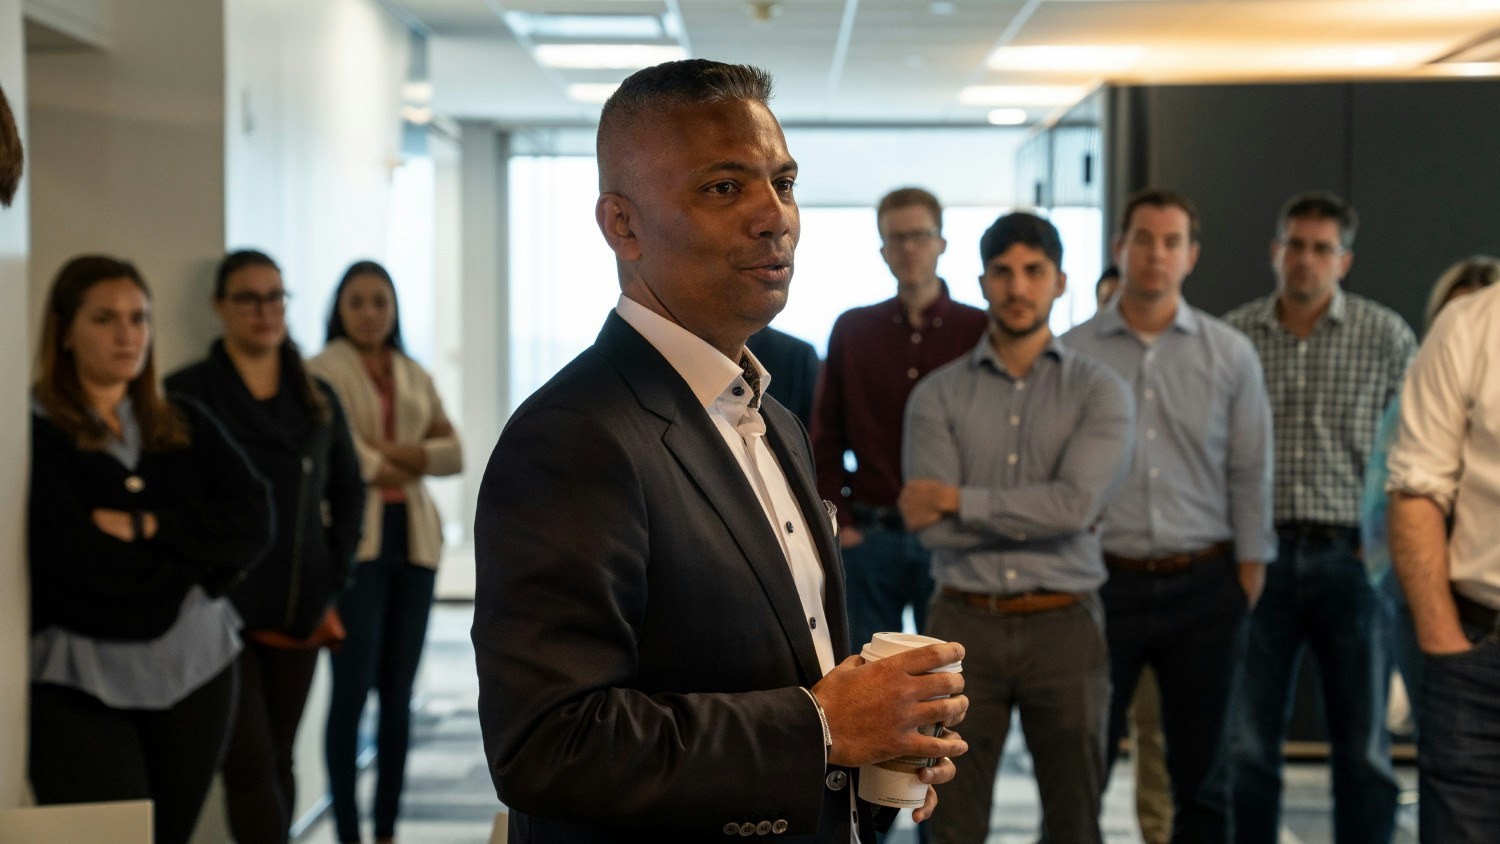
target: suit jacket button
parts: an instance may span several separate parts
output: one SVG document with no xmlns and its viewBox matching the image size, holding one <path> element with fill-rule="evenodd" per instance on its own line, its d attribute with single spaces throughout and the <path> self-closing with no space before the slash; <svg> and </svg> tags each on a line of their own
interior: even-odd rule
<svg viewBox="0 0 1500 844">
<path fill-rule="evenodd" d="M 784 834 L 788 828 L 788 824 L 784 819 L 779 819 L 773 823 L 771 829 L 774 834 Z"/>
<path fill-rule="evenodd" d="M 847 784 L 848 777 L 845 771 L 839 770 L 835 770 L 827 775 L 825 779 L 825 783 L 829 789 L 836 791 L 844 789 Z"/>
<path fill-rule="evenodd" d="M 754 823 L 746 822 L 739 827 L 739 836 L 750 836 L 755 834 L 756 826 Z"/>
<path fill-rule="evenodd" d="M 762 821 L 756 826 L 756 835 L 764 835 L 769 834 L 772 830 L 772 823 L 768 821 Z"/>
<path fill-rule="evenodd" d="M 125 488 L 132 493 L 138 493 L 144 490 L 145 486 L 145 481 L 137 475 L 131 475 L 126 478 L 124 482 Z"/>
<path fill-rule="evenodd" d="M 738 835 L 739 829 L 739 825 L 733 822 L 730 822 L 725 825 L 723 832 L 727 835 L 732 836 Z"/>
</svg>

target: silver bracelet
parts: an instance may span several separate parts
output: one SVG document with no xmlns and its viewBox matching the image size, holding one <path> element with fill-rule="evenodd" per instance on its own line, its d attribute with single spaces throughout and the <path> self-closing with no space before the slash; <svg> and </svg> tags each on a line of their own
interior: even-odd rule
<svg viewBox="0 0 1500 844">
<path fill-rule="evenodd" d="M 822 731 L 824 741 L 825 757 L 825 766 L 832 746 L 832 741 L 831 732 L 825 712 L 815 695 L 808 689 L 804 687 L 802 689 L 807 695 L 812 702 L 817 713 Z"/>
</svg>

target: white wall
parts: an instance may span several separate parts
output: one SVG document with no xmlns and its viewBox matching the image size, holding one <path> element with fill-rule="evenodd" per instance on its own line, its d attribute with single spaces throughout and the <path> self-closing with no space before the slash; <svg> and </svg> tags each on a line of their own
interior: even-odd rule
<svg viewBox="0 0 1500 844">
<path fill-rule="evenodd" d="M 385 259 L 388 254 L 389 210 L 392 171 L 399 160 L 401 85 L 407 74 L 410 34 L 373 0 L 226 0 L 225 146 L 226 231 L 229 248 L 260 248 L 277 259 L 293 297 L 287 313 L 293 336 L 309 353 L 321 349 L 330 293 L 347 265 L 358 258 Z"/>
<path fill-rule="evenodd" d="M 25 564 L 24 517 L 28 471 L 29 437 L 27 392 L 30 360 L 27 301 L 29 181 L 26 177 L 12 207 L 0 210 L 0 358 L 12 363 L 0 369 L 0 808 L 21 805 L 24 791 L 27 684 L 27 636 L 29 628 L 29 606 Z M 18 121 L 24 141 L 28 137 L 21 0 L 0 0 L 0 81 Z"/>
<path fill-rule="evenodd" d="M 133 260 L 153 289 L 158 370 L 165 371 L 200 355 L 213 331 L 204 301 L 208 274 L 224 243 L 224 91 L 223 14 L 219 4 L 190 0 L 112 0 L 105 50 L 33 51 L 27 55 L 31 126 L 33 314 L 39 311 L 52 276 L 69 257 L 86 252 L 103 252 Z"/>
</svg>

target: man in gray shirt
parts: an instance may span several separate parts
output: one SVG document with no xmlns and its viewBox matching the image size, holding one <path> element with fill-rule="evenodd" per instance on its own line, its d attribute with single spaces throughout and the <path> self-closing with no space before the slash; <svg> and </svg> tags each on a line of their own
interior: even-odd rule
<svg viewBox="0 0 1500 844">
<path fill-rule="evenodd" d="M 1229 783 L 1224 770 L 1231 694 L 1242 657 L 1246 614 L 1264 583 L 1264 564 L 1275 558 L 1275 536 L 1271 527 L 1271 422 L 1264 382 L 1254 348 L 1244 335 L 1183 301 L 1181 288 L 1198 255 L 1197 213 L 1186 196 L 1154 189 L 1133 195 L 1123 210 L 1112 252 L 1122 271 L 1122 286 L 1114 305 L 1064 336 L 1066 344 L 1116 370 L 1131 386 L 1138 410 L 1131 468 L 1121 490 L 1105 510 L 1103 544 L 1110 580 L 1100 592 L 1106 611 L 1113 686 L 1108 748 L 1112 756 L 1127 728 L 1126 712 L 1143 666 L 1152 667 L 1159 682 L 1168 765 L 1175 808 L 1172 842 L 1224 842 L 1230 840 Z"/>
<path fill-rule="evenodd" d="M 1046 841 L 1100 842 L 1098 819 L 1105 772 L 1105 736 L 1109 699 L 1109 668 L 1098 589 L 1107 577 L 1100 556 L 1098 523 L 1105 501 L 1124 473 L 1134 411 L 1127 386 L 1110 370 L 1071 351 L 1051 334 L 1047 317 L 1064 286 L 1059 235 L 1050 222 L 1030 214 L 1016 213 L 1000 217 L 981 238 L 982 284 L 991 326 L 976 348 L 920 381 L 907 405 L 904 444 L 905 485 L 897 501 L 905 521 L 933 553 L 933 576 L 939 587 L 929 615 L 928 634 L 966 643 L 965 686 L 973 708 L 968 754 L 955 760 L 964 774 L 942 790 L 944 811 L 933 817 L 931 837 L 937 843 L 982 841 L 987 835 L 995 776 L 1013 707 L 1018 709 L 1035 764 Z"/>
<path fill-rule="evenodd" d="M 1382 414 L 1398 391 L 1417 344 L 1413 331 L 1395 311 L 1340 288 L 1352 263 L 1357 217 L 1351 205 L 1331 193 L 1307 193 L 1292 197 L 1282 210 L 1270 252 L 1277 290 L 1227 313 L 1224 321 L 1244 332 L 1255 345 L 1263 366 L 1275 422 L 1274 514 L 1279 541 L 1278 559 L 1250 623 L 1241 696 L 1231 741 L 1237 844 L 1275 844 L 1279 833 L 1282 750 L 1298 666 L 1306 644 L 1316 653 L 1332 755 L 1335 841 L 1341 844 L 1380 844 L 1393 838 L 1398 787 L 1392 770 L 1385 721 L 1389 660 L 1382 642 L 1383 605 L 1362 564 L 1359 528 L 1365 471 Z"/>
</svg>

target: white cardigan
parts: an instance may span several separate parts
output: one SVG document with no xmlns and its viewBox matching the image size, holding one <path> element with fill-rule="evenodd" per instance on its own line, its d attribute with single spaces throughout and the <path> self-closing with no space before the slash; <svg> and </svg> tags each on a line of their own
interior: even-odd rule
<svg viewBox="0 0 1500 844">
<path fill-rule="evenodd" d="M 394 415 L 395 443 L 421 445 L 426 455 L 426 474 L 436 476 L 456 475 L 462 468 L 461 446 L 457 435 L 428 438 L 427 433 L 448 419 L 430 376 L 419 364 L 398 351 L 392 350 L 392 365 L 395 388 Z M 321 353 L 308 361 L 309 371 L 332 385 L 347 415 L 365 483 L 373 481 L 383 458 L 370 444 L 384 439 L 382 414 L 378 391 L 354 345 L 342 337 L 329 343 Z M 438 567 L 442 542 L 442 523 L 424 483 L 419 479 L 404 487 L 409 523 L 409 558 L 412 563 L 432 568 Z M 358 563 L 374 559 L 380 554 L 383 506 L 378 489 L 367 488 L 363 534 L 355 555 Z"/>
</svg>

